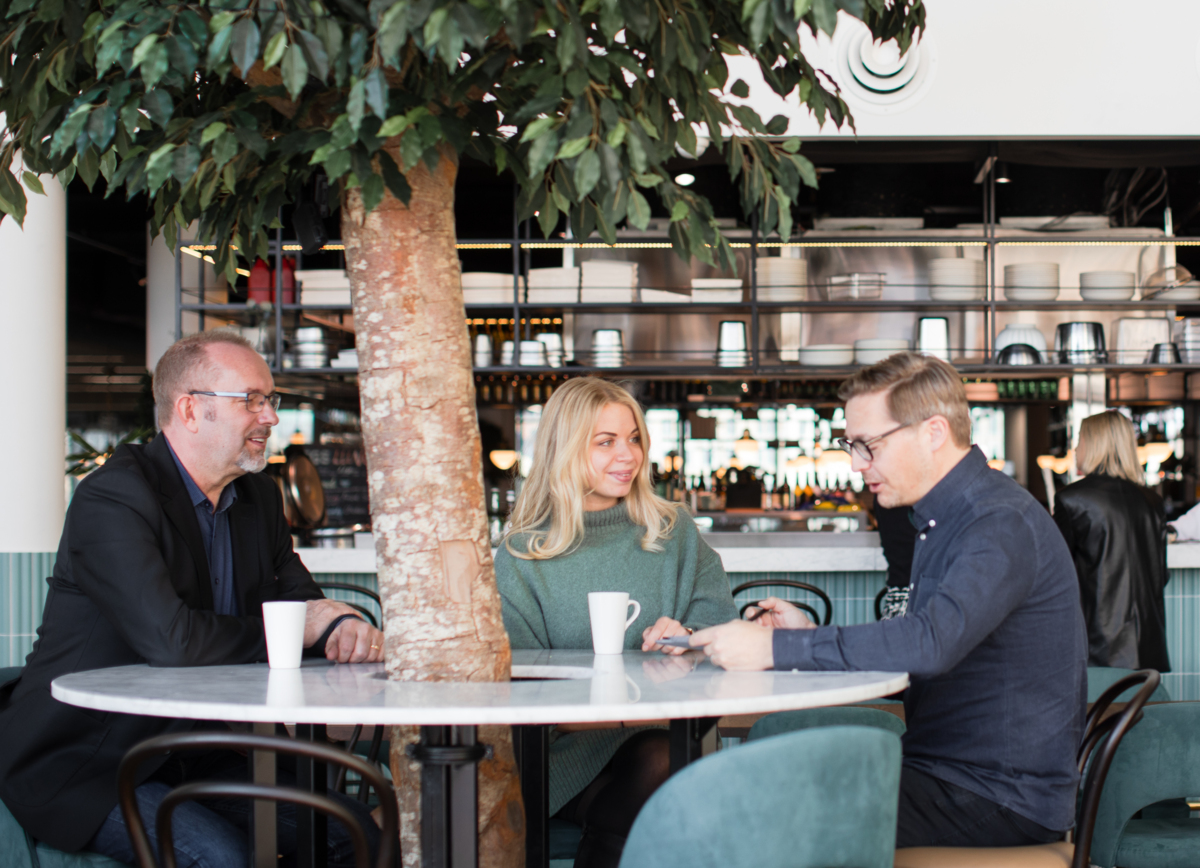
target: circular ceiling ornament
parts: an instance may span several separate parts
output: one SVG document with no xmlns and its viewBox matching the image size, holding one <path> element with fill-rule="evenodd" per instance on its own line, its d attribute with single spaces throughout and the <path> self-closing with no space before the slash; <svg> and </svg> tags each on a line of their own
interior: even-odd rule
<svg viewBox="0 0 1200 868">
<path fill-rule="evenodd" d="M 876 43 L 867 27 L 859 21 L 843 17 L 832 38 L 832 49 L 837 69 L 836 81 L 841 88 L 843 97 L 852 109 L 877 114 L 890 114 L 904 111 L 919 101 L 929 89 L 937 70 L 937 52 L 932 37 L 923 32 L 921 40 L 902 55 L 895 40 Z"/>
</svg>

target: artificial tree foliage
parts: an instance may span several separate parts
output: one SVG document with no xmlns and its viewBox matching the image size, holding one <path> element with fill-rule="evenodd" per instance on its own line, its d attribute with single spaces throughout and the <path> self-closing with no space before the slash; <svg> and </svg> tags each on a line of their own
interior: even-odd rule
<svg viewBox="0 0 1200 868">
<path fill-rule="evenodd" d="M 387 670 L 391 678 L 497 681 L 509 678 L 510 655 L 495 591 L 480 469 L 480 449 L 454 233 L 454 185 L 459 158 L 466 154 L 518 179 L 520 217 L 535 217 L 547 236 L 566 214 L 577 238 L 595 233 L 611 244 L 621 223 L 645 229 L 651 216 L 650 189 L 670 216 L 670 237 L 678 255 L 733 268 L 733 257 L 704 196 L 675 183 L 665 164 L 678 154 L 695 155 L 702 135 L 722 154 L 747 216 L 755 215 L 761 234 L 791 235 L 790 206 L 817 176 L 781 117 L 764 119 L 731 97 L 746 97 L 747 83 L 729 80 L 727 56 L 752 57 L 767 84 L 781 95 L 795 94 L 821 121 L 852 122 L 834 82 L 801 53 L 799 30 L 833 33 L 841 10 L 906 50 L 925 24 L 922 0 L 218 0 L 0 0 L 0 98 L 7 134 L 0 147 L 0 212 L 22 222 L 28 190 L 37 195 L 46 174 L 93 185 L 103 176 L 108 194 L 147 195 L 151 226 L 174 246 L 183 227 L 198 225 L 198 239 L 213 244 L 216 267 L 232 279 L 237 266 L 264 256 L 281 206 L 301 200 L 319 171 L 328 178 L 329 204 L 339 209 L 353 296 L 363 421 L 380 586 L 385 601 Z M 481 766 L 481 857 L 484 864 L 521 864 L 521 813 L 507 733 L 491 731 L 496 756 Z M 401 784 L 405 864 L 419 859 L 414 771 L 401 751 L 411 733 L 393 734 L 393 768 Z"/>
</svg>

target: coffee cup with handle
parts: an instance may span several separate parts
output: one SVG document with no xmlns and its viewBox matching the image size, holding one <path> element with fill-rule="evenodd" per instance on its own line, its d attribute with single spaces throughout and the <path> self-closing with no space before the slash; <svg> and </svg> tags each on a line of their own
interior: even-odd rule
<svg viewBox="0 0 1200 868">
<path fill-rule="evenodd" d="M 625 592 L 589 592 L 588 597 L 589 612 L 594 652 L 596 654 L 621 654 L 624 649 L 626 629 L 640 616 L 640 605 L 637 600 L 629 600 L 629 594 Z M 634 607 L 632 614 L 627 614 L 630 606 Z"/>
</svg>

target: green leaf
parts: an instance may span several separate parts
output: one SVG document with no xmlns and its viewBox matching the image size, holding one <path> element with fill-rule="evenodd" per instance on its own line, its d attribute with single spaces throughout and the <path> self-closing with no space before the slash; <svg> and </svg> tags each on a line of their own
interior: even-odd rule
<svg viewBox="0 0 1200 868">
<path fill-rule="evenodd" d="M 206 56 L 209 69 L 217 67 L 224 61 L 231 45 L 233 33 L 232 28 L 225 28 L 216 33 L 209 43 Z"/>
<path fill-rule="evenodd" d="M 387 117 L 388 86 L 383 70 L 377 67 L 364 76 L 363 82 L 365 89 L 365 99 L 375 116 L 382 120 Z"/>
<path fill-rule="evenodd" d="M 378 162 L 384 180 L 387 187 L 397 199 L 407 207 L 411 199 L 411 187 L 388 152 L 381 150 L 378 154 Z"/>
<path fill-rule="evenodd" d="M 583 136 L 578 138 L 566 141 L 561 145 L 556 155 L 556 159 L 569 159 L 579 155 L 586 149 L 590 141 L 590 136 Z"/>
<path fill-rule="evenodd" d="M 216 121 L 208 125 L 204 130 L 201 137 L 200 144 L 202 147 L 217 138 L 226 131 L 227 127 L 225 123 L 220 121 Z"/>
<path fill-rule="evenodd" d="M 51 142 L 50 154 L 52 157 L 65 152 L 71 147 L 86 123 L 88 115 L 92 108 L 91 104 L 83 103 L 70 113 L 60 125 L 53 135 Z"/>
<path fill-rule="evenodd" d="M 743 79 L 737 79 L 730 88 L 730 91 L 733 96 L 743 99 L 749 98 L 749 86 Z"/>
<path fill-rule="evenodd" d="M 147 57 L 150 51 L 154 48 L 158 41 L 158 34 L 152 33 L 143 38 L 135 48 L 132 55 L 132 62 L 130 68 L 131 72 L 143 63 Z"/>
<path fill-rule="evenodd" d="M 260 29 L 251 16 L 246 16 L 237 21 L 232 28 L 231 58 L 236 66 L 240 69 L 243 80 L 248 77 L 251 68 L 257 60 L 261 37 Z"/>
<path fill-rule="evenodd" d="M 167 47 L 160 43 L 153 46 L 141 66 L 141 73 L 144 85 L 148 89 L 152 89 L 167 71 L 169 67 L 169 56 Z"/>
<path fill-rule="evenodd" d="M 576 162 L 573 178 L 580 203 L 594 189 L 599 180 L 601 172 L 601 166 L 600 159 L 595 150 L 587 150 L 581 154 Z"/>
<path fill-rule="evenodd" d="M 834 0 L 812 0 L 812 16 L 818 28 L 827 35 L 832 35 L 836 26 L 837 7 Z"/>
<path fill-rule="evenodd" d="M 306 58 L 309 64 L 309 72 L 324 83 L 329 76 L 329 58 L 323 42 L 314 34 L 305 30 L 300 30 L 300 44 L 304 49 Z"/>
<path fill-rule="evenodd" d="M 169 122 L 174 110 L 174 105 L 168 93 L 164 90 L 152 90 L 144 95 L 141 101 L 142 106 L 150 116 L 151 120 L 156 124 L 163 127 Z"/>
<path fill-rule="evenodd" d="M 365 213 L 370 213 L 382 201 L 385 191 L 385 185 L 383 180 L 379 175 L 372 173 L 362 181 L 361 192 Z"/>
<path fill-rule="evenodd" d="M 777 136 L 785 134 L 789 125 L 789 119 L 784 115 L 774 115 L 766 125 L 765 129 L 768 135 Z"/>
<path fill-rule="evenodd" d="M 790 157 L 797 169 L 804 184 L 815 189 L 818 185 L 816 170 L 811 161 L 801 155 L 797 154 Z"/>
<path fill-rule="evenodd" d="M 146 165 L 146 171 L 147 191 L 152 194 L 160 188 L 170 175 L 173 167 L 172 154 L 176 146 L 170 142 L 161 146 L 150 155 Z"/>
<path fill-rule="evenodd" d="M 542 136 L 534 140 L 529 150 L 527 158 L 527 165 L 531 176 L 537 176 L 543 173 L 553 160 L 558 145 L 558 134 L 554 131 L 545 131 Z"/>
<path fill-rule="evenodd" d="M 545 132 L 555 126 L 558 118 L 551 116 L 537 118 L 529 124 L 525 129 L 519 141 L 521 143 L 527 142 L 538 138 Z"/>
<path fill-rule="evenodd" d="M 552 198 L 547 197 L 537 213 L 538 222 L 544 237 L 549 237 L 558 224 L 559 211 Z"/>
<path fill-rule="evenodd" d="M 293 100 L 297 98 L 307 82 L 308 74 L 308 66 L 300 44 L 291 44 L 285 53 L 281 69 L 285 86 Z"/>
<path fill-rule="evenodd" d="M 801 142 L 799 138 L 790 138 L 782 143 L 781 147 L 783 151 L 790 154 L 794 154 L 798 152 L 800 148 Z"/>
<path fill-rule="evenodd" d="M 88 128 L 89 136 L 100 152 L 106 149 L 111 141 L 115 133 L 117 113 L 111 106 L 100 106 L 92 112 L 89 118 Z"/>
<path fill-rule="evenodd" d="M 26 187 L 32 191 L 40 195 L 45 195 L 45 190 L 38 176 L 32 172 L 27 170 L 23 172 L 22 178 Z"/>
<path fill-rule="evenodd" d="M 18 225 L 22 225 L 26 214 L 27 200 L 23 189 L 9 170 L 3 169 L 0 173 L 0 211 L 11 216 L 17 221 Z"/>
<path fill-rule="evenodd" d="M 671 222 L 677 222 L 685 219 L 688 215 L 690 210 L 687 204 L 684 200 L 677 200 L 672 208 L 670 218 Z"/>
<path fill-rule="evenodd" d="M 219 135 L 212 147 L 212 156 L 217 166 L 222 167 L 236 156 L 239 148 L 237 137 L 229 130 Z"/>
<path fill-rule="evenodd" d="M 105 19 L 103 13 L 96 11 L 90 14 L 84 21 L 81 39 L 86 40 L 94 38 L 100 31 Z"/>
<path fill-rule="evenodd" d="M 644 188 L 652 188 L 660 184 L 663 179 L 660 175 L 652 173 L 643 173 L 634 175 L 634 179 L 638 185 Z"/>
<path fill-rule="evenodd" d="M 227 28 L 237 17 L 239 13 L 235 11 L 223 11 L 216 14 L 210 19 L 209 26 L 210 32 L 215 34 Z"/>
<path fill-rule="evenodd" d="M 110 181 L 116 169 L 117 161 L 117 156 L 115 148 L 108 150 L 100 160 L 100 171 L 106 182 Z"/>
<path fill-rule="evenodd" d="M 793 17 L 798 21 L 811 10 L 812 0 L 794 0 L 793 7 Z"/>
<path fill-rule="evenodd" d="M 651 210 L 646 198 L 636 189 L 631 189 L 627 212 L 629 222 L 639 230 L 646 230 L 651 216 Z"/>
<path fill-rule="evenodd" d="M 347 101 L 347 112 L 351 128 L 356 132 L 359 130 L 365 113 L 366 104 L 365 99 L 365 83 L 360 80 L 354 82 L 350 90 Z"/>
<path fill-rule="evenodd" d="M 376 134 L 380 138 L 390 138 L 403 132 L 409 126 L 409 119 L 404 115 L 395 115 L 385 121 L 380 127 Z"/>
<path fill-rule="evenodd" d="M 99 173 L 99 159 L 94 148 L 89 147 L 84 151 L 76 156 L 75 163 L 79 176 L 84 182 L 90 191 L 94 185 Z"/>
<path fill-rule="evenodd" d="M 172 168 L 172 175 L 182 185 L 187 183 L 195 174 L 200 162 L 201 152 L 197 145 L 187 144 L 178 148 L 175 153 Z"/>
<path fill-rule="evenodd" d="M 285 31 L 281 30 L 271 38 L 267 44 L 263 57 L 264 61 L 264 68 L 269 69 L 281 61 L 288 44 Z"/>
</svg>

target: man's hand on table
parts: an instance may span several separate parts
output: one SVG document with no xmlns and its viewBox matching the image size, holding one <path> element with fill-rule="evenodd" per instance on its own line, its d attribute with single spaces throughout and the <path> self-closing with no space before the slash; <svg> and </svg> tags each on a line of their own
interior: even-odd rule
<svg viewBox="0 0 1200 868">
<path fill-rule="evenodd" d="M 728 670 L 751 671 L 773 668 L 773 629 L 812 629 L 816 626 L 800 609 L 781 599 L 770 597 L 761 601 L 757 607 L 746 611 L 751 618 L 758 612 L 767 611 L 752 621 L 741 620 L 696 631 L 691 640 L 693 647 L 702 648 L 712 662 Z"/>
<path fill-rule="evenodd" d="M 360 618 L 358 612 L 345 603 L 326 599 L 308 601 L 304 641 L 306 649 L 317 642 L 333 620 L 343 615 L 352 615 L 356 617 L 342 621 L 328 639 L 324 651 L 328 660 L 341 663 L 380 662 L 383 658 L 383 633 Z"/>
<path fill-rule="evenodd" d="M 759 611 L 767 610 L 765 614 L 758 617 L 752 622 L 755 626 L 788 629 L 812 629 L 817 626 L 805 614 L 802 610 L 784 600 L 772 597 L 760 601 L 758 606 L 747 610 L 747 618 L 753 618 Z"/>
</svg>

